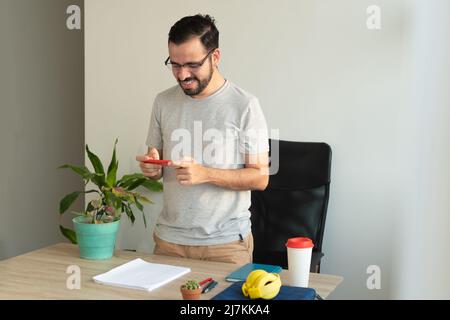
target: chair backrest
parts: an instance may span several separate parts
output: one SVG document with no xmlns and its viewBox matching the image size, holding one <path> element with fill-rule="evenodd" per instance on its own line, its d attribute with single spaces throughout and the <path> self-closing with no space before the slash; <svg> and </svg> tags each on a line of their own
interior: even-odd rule
<svg viewBox="0 0 450 320">
<path fill-rule="evenodd" d="M 252 191 L 251 217 L 254 240 L 254 249 L 253 260 L 257 263 L 277 264 L 287 269 L 287 251 L 285 244 L 288 238 L 301 236 L 311 238 L 315 245 L 313 251 L 321 253 L 323 236 L 329 197 L 330 187 L 331 159 L 331 147 L 325 143 L 303 142 L 295 142 L 279 140 L 270 140 L 272 162 L 275 157 L 273 153 L 278 149 L 279 171 L 275 174 L 270 176 L 268 187 L 263 191 Z"/>
</svg>

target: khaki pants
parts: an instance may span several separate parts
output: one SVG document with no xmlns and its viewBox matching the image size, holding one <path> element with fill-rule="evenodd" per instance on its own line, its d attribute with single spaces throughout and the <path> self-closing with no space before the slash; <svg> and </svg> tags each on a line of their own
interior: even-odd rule
<svg viewBox="0 0 450 320">
<path fill-rule="evenodd" d="M 217 245 L 203 246 L 194 246 L 174 244 L 158 238 L 154 233 L 153 236 L 155 243 L 154 254 L 204 260 L 240 264 L 244 264 L 252 262 L 253 246 L 253 237 L 251 233 L 242 241 L 239 240 L 229 243 Z"/>
</svg>

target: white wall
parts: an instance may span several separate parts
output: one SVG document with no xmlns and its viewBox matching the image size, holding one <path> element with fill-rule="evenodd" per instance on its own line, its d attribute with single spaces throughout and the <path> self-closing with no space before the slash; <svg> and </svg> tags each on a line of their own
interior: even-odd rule
<svg viewBox="0 0 450 320">
<path fill-rule="evenodd" d="M 167 35 L 171 25 L 182 16 L 198 13 L 209 13 L 215 17 L 221 34 L 222 63 L 221 70 L 226 77 L 259 97 L 270 128 L 279 128 L 281 139 L 304 141 L 326 141 L 333 149 L 332 188 L 323 248 L 326 254 L 321 272 L 342 275 L 345 280 L 331 297 L 361 299 L 410 297 L 409 292 L 420 294 L 407 276 L 412 264 L 422 265 L 423 256 L 417 256 L 408 244 L 413 235 L 410 216 L 421 217 L 434 193 L 417 202 L 418 191 L 440 183 L 445 192 L 450 188 L 438 174 L 436 162 L 438 158 L 442 164 L 449 154 L 444 142 L 435 144 L 445 149 L 437 159 L 430 152 L 423 158 L 419 153 L 429 150 L 428 139 L 445 132 L 445 119 L 437 116 L 439 127 L 435 126 L 435 115 L 420 107 L 415 90 L 425 83 L 413 78 L 419 71 L 428 69 L 425 60 L 415 49 L 428 50 L 427 38 L 418 34 L 414 12 L 421 2 L 348 0 L 344 1 L 197 1 L 126 1 L 98 0 L 86 2 L 86 141 L 105 158 L 109 158 L 114 138 L 119 135 L 120 173 L 138 171 L 135 154 L 143 149 L 152 102 L 155 94 L 176 83 L 162 64 L 167 56 Z M 121 227 L 120 247 L 152 250 L 151 228 L 145 230 L 139 224 L 131 228 L 126 223 Z M 382 30 L 371 31 L 366 28 L 366 8 L 374 3 L 382 8 Z M 366 268 L 370 265 L 379 265 L 382 272 L 382 290 L 368 290 L 366 286 Z M 153 224 L 161 206 L 161 195 L 151 195 L 158 203 L 147 208 L 147 213 Z M 443 216 L 449 204 L 440 198 L 436 202 L 436 218 Z M 424 138 L 416 132 L 418 122 L 422 128 L 435 132 L 428 138 Z M 435 221 L 421 236 L 432 238 Z M 448 96 L 439 97 L 438 109 L 449 102 Z M 443 73 L 435 84 L 448 85 L 448 80 Z M 436 296 L 449 298 L 448 289 L 444 288 Z M 449 241 L 449 236 L 440 232 L 441 244 Z M 434 254 L 429 256 L 441 260 L 441 265 L 448 266 L 449 259 L 442 260 Z M 447 56 L 436 62 L 436 71 L 441 63 L 448 63 Z M 427 177 L 429 166 L 435 170 L 430 181 Z M 429 91 L 428 98 L 434 98 L 435 92 Z M 421 124 L 422 118 L 427 119 L 426 124 Z M 419 150 L 416 142 L 421 137 Z"/>
<path fill-rule="evenodd" d="M 450 186 L 450 94 L 449 90 L 450 78 L 450 22 L 449 18 L 450 3 L 444 0 L 426 1 L 415 0 L 412 12 L 412 62 L 414 66 L 411 79 L 411 108 L 415 111 L 413 121 L 415 130 L 411 133 L 409 150 L 413 150 L 414 171 L 409 173 L 414 177 L 407 180 L 412 182 L 411 195 L 407 201 L 403 201 L 405 211 L 399 217 L 404 226 L 398 236 L 398 243 L 402 249 L 401 258 L 395 261 L 393 271 L 396 276 L 392 293 L 393 297 L 404 297 L 410 299 L 437 299 L 450 299 L 450 275 L 448 271 L 450 264 L 450 253 L 448 249 L 450 220 L 450 200 L 449 196 Z"/>
</svg>

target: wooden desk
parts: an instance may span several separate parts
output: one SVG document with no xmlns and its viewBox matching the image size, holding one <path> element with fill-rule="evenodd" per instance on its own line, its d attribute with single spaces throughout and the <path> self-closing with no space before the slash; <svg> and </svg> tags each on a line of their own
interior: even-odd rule
<svg viewBox="0 0 450 320">
<path fill-rule="evenodd" d="M 5 260 L 0 261 L 0 299 L 151 299 L 170 300 L 182 298 L 178 287 L 188 279 L 202 280 L 210 276 L 219 282 L 215 289 L 206 294 L 202 294 L 202 299 L 208 300 L 232 283 L 225 281 L 225 276 L 238 267 L 237 265 L 217 262 L 211 262 L 124 251 L 116 251 L 114 257 L 108 260 L 91 261 L 79 258 L 79 251 L 76 245 L 61 243 Z M 150 262 L 169 264 L 190 267 L 192 272 L 150 292 L 103 285 L 95 283 L 91 278 L 95 275 L 103 273 L 119 265 L 127 262 L 138 257 Z M 310 286 L 317 290 L 318 294 L 325 298 L 333 291 L 342 280 L 342 277 L 330 275 L 312 273 L 310 277 Z M 78 265 L 81 270 L 81 289 L 67 289 L 66 282 L 70 274 L 66 273 L 67 269 L 71 265 Z M 282 281 L 287 276 L 284 269 L 281 274 Z"/>
</svg>

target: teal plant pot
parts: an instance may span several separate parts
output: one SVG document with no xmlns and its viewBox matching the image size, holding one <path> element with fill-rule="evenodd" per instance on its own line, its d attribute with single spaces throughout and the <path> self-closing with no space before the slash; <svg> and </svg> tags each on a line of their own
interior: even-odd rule
<svg viewBox="0 0 450 320">
<path fill-rule="evenodd" d="M 102 224 L 90 224 L 85 216 L 78 216 L 72 220 L 74 224 L 77 240 L 79 246 L 81 258 L 93 260 L 99 260 L 111 258 L 113 256 L 117 234 L 121 220 Z"/>
</svg>

